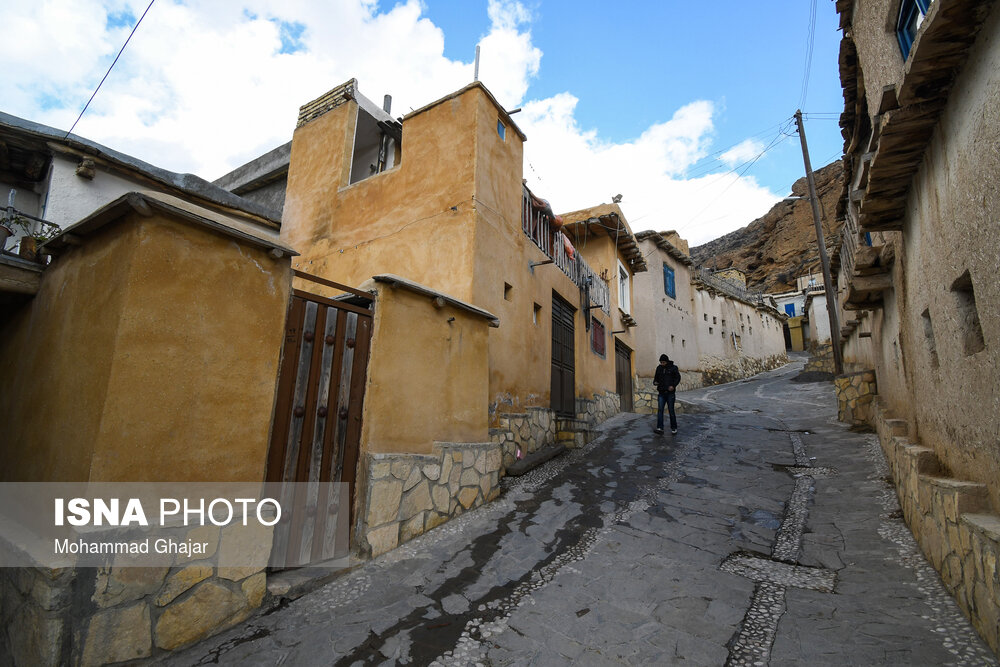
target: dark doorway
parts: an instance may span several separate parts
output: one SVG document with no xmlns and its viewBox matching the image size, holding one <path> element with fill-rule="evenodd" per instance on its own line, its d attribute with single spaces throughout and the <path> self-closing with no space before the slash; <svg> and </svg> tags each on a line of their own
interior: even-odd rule
<svg viewBox="0 0 1000 667">
<path fill-rule="evenodd" d="M 620 408 L 622 412 L 633 412 L 633 389 L 631 367 L 631 350 L 620 341 L 615 339 L 615 360 L 616 382 L 616 390 L 620 397 Z"/>
<path fill-rule="evenodd" d="M 559 416 L 575 417 L 575 357 L 574 334 L 574 308 L 557 295 L 553 293 L 552 316 L 552 338 L 551 407 Z"/>
</svg>

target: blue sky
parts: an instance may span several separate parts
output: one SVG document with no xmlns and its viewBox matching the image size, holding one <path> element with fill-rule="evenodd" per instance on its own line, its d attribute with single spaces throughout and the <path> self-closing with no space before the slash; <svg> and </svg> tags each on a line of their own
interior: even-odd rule
<svg viewBox="0 0 1000 667">
<path fill-rule="evenodd" d="M 391 92 L 397 115 L 427 103 L 471 81 L 475 44 L 482 45 L 481 79 L 507 108 L 524 108 L 514 119 L 528 135 L 524 171 L 530 185 L 562 212 L 605 202 L 618 193 L 633 229 L 678 229 L 695 244 L 744 225 L 765 212 L 804 173 L 798 141 L 786 124 L 801 99 L 812 3 L 801 0 L 772 0 L 768 3 L 637 1 L 499 0 L 411 0 L 395 3 L 366 0 L 228 0 L 222 4 L 157 0 L 75 133 L 166 168 L 213 178 L 290 139 L 298 106 L 354 76 L 364 94 L 376 101 Z M 45 3 L 8 3 L 0 9 L 0 21 L 10 27 L 0 48 L 6 76 L 0 82 L 0 110 L 68 130 L 149 0 L 53 0 Z M 842 145 L 836 118 L 843 106 L 837 71 L 840 34 L 831 0 L 816 0 L 815 42 L 804 109 L 814 168 L 838 158 Z M 747 166 L 772 141 L 776 145 Z"/>
<path fill-rule="evenodd" d="M 668 118 L 676 109 L 695 99 L 714 100 L 725 110 L 716 123 L 716 143 L 719 148 L 733 145 L 752 135 L 772 137 L 777 124 L 791 116 L 800 104 L 810 18 L 809 0 L 770 0 L 766 3 L 647 1 L 623 0 L 612 9 L 606 1 L 539 0 L 524 4 L 532 14 L 532 42 L 544 52 L 539 72 L 528 88 L 528 97 L 543 98 L 568 90 L 580 99 L 575 112 L 582 127 L 593 128 L 609 141 L 623 141 L 636 137 L 651 124 Z M 837 60 L 841 35 L 832 1 L 818 0 L 813 57 L 803 111 L 825 114 L 808 119 L 806 129 L 814 169 L 840 157 L 843 145 L 836 117 L 844 109 Z M 461 0 L 426 0 L 428 18 L 445 31 L 445 56 L 469 59 L 479 38 L 490 29 L 487 16 L 462 10 L 470 4 Z M 805 173 L 798 142 L 790 139 L 750 170 L 763 183 L 779 194 Z"/>
</svg>

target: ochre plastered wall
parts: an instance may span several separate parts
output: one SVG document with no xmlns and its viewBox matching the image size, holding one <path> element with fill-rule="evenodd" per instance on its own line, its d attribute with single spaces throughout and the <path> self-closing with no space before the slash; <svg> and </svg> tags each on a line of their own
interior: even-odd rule
<svg viewBox="0 0 1000 667">
<path fill-rule="evenodd" d="M 3 354 L 5 366 L 12 356 L 25 356 L 9 380 L 14 387 L 7 427 L 12 431 L 9 479 L 95 481 L 255 481 L 263 478 L 276 379 L 290 285 L 289 259 L 274 259 L 265 250 L 156 214 L 148 218 L 133 214 L 85 238 L 83 245 L 58 258 L 46 273 L 40 293 L 15 322 Z"/>
<path fill-rule="evenodd" d="M 0 421 L 3 425 L 2 456 L 5 464 L 0 471 L 2 481 L 88 481 L 91 459 L 100 428 L 111 370 L 115 355 L 115 344 L 127 295 L 128 274 L 136 248 L 136 227 L 120 226 L 102 230 L 90 238 L 90 242 L 55 260 L 46 271 L 39 292 L 32 301 L 24 304 L 0 330 L 0 396 Z"/>
<path fill-rule="evenodd" d="M 353 286 L 381 273 L 392 273 L 489 311 L 499 318 L 501 327 L 488 329 L 488 389 L 483 404 L 495 412 L 519 412 L 530 406 L 550 405 L 552 293 L 557 293 L 578 310 L 575 324 L 577 397 L 590 398 L 593 393 L 614 390 L 614 342 L 609 332 L 623 328 L 614 309 L 612 318 L 594 310 L 609 334 L 605 359 L 593 354 L 582 315 L 581 292 L 554 264 L 531 268 L 529 264 L 547 259 L 524 234 L 521 226 L 523 138 L 482 87 L 473 86 L 407 116 L 404 120 L 401 162 L 397 167 L 346 187 L 357 105 L 351 101 L 296 129 L 293 141 L 281 238 L 303 253 L 294 263 L 298 269 Z M 366 407 L 366 418 L 373 428 L 371 445 L 382 451 L 420 451 L 447 436 L 430 429 L 419 443 L 414 436 L 406 445 L 381 439 L 376 413 Z M 609 260 L 584 254 L 592 266 Z M 497 120 L 505 124 L 505 137 L 497 134 Z M 373 340 L 373 362 L 379 352 Z"/>
<path fill-rule="evenodd" d="M 293 136 L 288 185 L 282 223 L 282 239 L 302 253 L 294 262 L 295 268 L 354 286 L 381 273 L 393 273 L 467 301 L 472 301 L 472 269 L 475 220 L 474 200 L 475 130 L 478 88 L 405 119 L 400 163 L 394 168 L 347 186 L 358 106 L 353 100 L 298 128 Z"/>
<path fill-rule="evenodd" d="M 366 393 L 362 440 L 363 453 L 407 453 L 430 454 L 434 442 L 489 442 L 487 400 L 488 385 L 487 350 L 488 321 L 480 316 L 450 305 L 436 307 L 431 297 L 380 284 L 375 305 L 375 319 Z"/>
</svg>

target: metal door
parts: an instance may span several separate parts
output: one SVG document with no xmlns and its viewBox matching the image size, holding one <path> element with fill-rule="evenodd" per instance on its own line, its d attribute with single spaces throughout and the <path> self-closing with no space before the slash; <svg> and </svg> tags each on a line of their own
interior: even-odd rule
<svg viewBox="0 0 1000 667">
<path fill-rule="evenodd" d="M 550 398 L 552 409 L 561 416 L 575 417 L 575 356 L 574 333 L 574 309 L 557 295 L 553 293 L 552 312 L 552 362 Z"/>
<path fill-rule="evenodd" d="M 359 450 L 363 401 L 372 328 L 372 295 L 295 271 L 297 277 L 340 289 L 353 295 L 351 304 L 294 289 L 289 310 L 268 460 L 267 483 L 283 483 L 283 507 L 290 507 L 275 528 L 271 562 L 276 568 L 303 565 L 346 555 L 349 549 L 347 537 L 354 518 L 353 496 Z"/>
<path fill-rule="evenodd" d="M 621 412 L 633 412 L 633 389 L 631 367 L 631 350 L 620 341 L 615 339 L 615 348 L 616 390 L 620 397 Z"/>
</svg>

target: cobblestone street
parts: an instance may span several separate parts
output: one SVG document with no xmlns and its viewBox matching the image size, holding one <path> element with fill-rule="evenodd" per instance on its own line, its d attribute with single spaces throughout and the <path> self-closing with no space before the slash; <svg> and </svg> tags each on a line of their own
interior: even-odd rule
<svg viewBox="0 0 1000 667">
<path fill-rule="evenodd" d="M 654 416 L 624 413 L 603 424 L 596 440 L 517 479 L 507 479 L 501 499 L 450 522 L 341 577 L 325 587 L 167 659 L 163 664 L 346 665 L 362 664 L 469 665 L 996 665 L 995 657 L 967 623 L 904 527 L 878 443 L 874 435 L 852 432 L 837 420 L 833 383 L 794 383 L 801 361 L 752 379 L 678 395 L 692 409 L 679 416 L 679 434 L 653 435 Z"/>
</svg>

